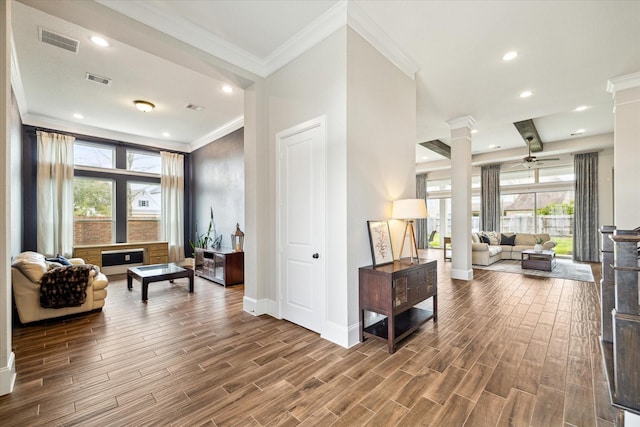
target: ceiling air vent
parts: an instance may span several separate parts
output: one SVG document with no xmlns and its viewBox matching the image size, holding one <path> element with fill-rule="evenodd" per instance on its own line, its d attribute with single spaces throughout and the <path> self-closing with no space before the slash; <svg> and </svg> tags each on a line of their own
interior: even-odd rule
<svg viewBox="0 0 640 427">
<path fill-rule="evenodd" d="M 79 41 L 70 38 L 65 36 L 43 28 L 39 28 L 40 40 L 45 43 L 61 48 L 74 53 L 78 52 L 79 45 Z"/>
<path fill-rule="evenodd" d="M 205 108 L 204 107 L 195 105 L 193 104 L 188 104 L 187 103 L 186 108 L 189 109 L 196 111 L 201 111 Z"/>
<path fill-rule="evenodd" d="M 90 73 L 86 72 L 86 80 L 92 81 L 109 86 L 111 84 L 112 80 L 109 78 L 100 76 Z"/>
</svg>

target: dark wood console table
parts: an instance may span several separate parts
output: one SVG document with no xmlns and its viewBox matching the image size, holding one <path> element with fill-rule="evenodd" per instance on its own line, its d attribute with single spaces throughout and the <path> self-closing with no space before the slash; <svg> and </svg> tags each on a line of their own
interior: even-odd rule
<svg viewBox="0 0 640 427">
<path fill-rule="evenodd" d="M 430 319 L 437 321 L 437 261 L 420 259 L 415 263 L 411 264 L 409 260 L 402 260 L 389 264 L 376 266 L 360 267 L 359 272 L 360 339 L 371 338 L 387 342 L 389 353 L 393 353 L 397 342 L 409 335 Z M 371 311 L 388 317 L 365 327 L 365 311 Z M 433 298 L 433 310 L 426 310 L 414 306 L 429 298 Z"/>
<path fill-rule="evenodd" d="M 244 283 L 244 252 L 228 248 L 225 248 L 213 250 L 196 248 L 195 253 L 195 274 L 224 286 L 239 284 Z"/>
</svg>

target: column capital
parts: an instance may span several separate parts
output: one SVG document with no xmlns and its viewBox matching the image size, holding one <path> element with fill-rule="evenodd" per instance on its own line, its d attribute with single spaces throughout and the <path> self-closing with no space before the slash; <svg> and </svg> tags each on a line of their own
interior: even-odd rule
<svg viewBox="0 0 640 427">
<path fill-rule="evenodd" d="M 472 116 L 468 115 L 452 119 L 447 121 L 451 129 L 470 128 L 472 130 L 476 122 Z"/>
<path fill-rule="evenodd" d="M 640 72 L 630 74 L 621 76 L 610 79 L 607 82 L 607 92 L 614 94 L 619 91 L 620 91 L 637 87 L 640 87 Z"/>
</svg>

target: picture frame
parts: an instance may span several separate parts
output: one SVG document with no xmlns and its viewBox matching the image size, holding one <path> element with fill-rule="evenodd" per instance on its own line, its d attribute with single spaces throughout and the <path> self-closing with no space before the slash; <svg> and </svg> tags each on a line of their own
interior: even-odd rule
<svg viewBox="0 0 640 427">
<path fill-rule="evenodd" d="M 388 264 L 394 262 L 394 258 L 393 253 L 389 226 L 388 221 L 376 220 L 368 220 L 367 223 L 373 266 Z"/>
</svg>

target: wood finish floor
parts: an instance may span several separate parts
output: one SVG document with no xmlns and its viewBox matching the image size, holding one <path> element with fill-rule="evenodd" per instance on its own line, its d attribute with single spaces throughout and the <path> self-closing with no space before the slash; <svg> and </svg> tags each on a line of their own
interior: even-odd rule
<svg viewBox="0 0 640 427">
<path fill-rule="evenodd" d="M 613 427 L 617 414 L 610 405 L 599 349 L 599 299 L 596 284 L 476 270 L 472 281 L 450 280 L 451 263 L 442 263 L 441 252 L 437 252 L 439 268 L 439 322 L 430 322 L 402 343 L 394 355 L 387 354 L 385 344 L 370 340 L 345 350 L 296 325 L 266 316 L 255 317 L 242 311 L 243 286 L 225 288 L 196 277 L 195 294 L 186 293 L 186 280 L 150 284 L 148 304 L 142 304 L 139 283 L 128 293 L 125 279 L 111 281 L 105 310 L 76 318 L 14 329 L 13 341 L 18 375 L 14 393 L 0 397 L 0 426 L 64 425 L 101 426 L 111 425 L 310 426 L 584 426 Z"/>
</svg>

